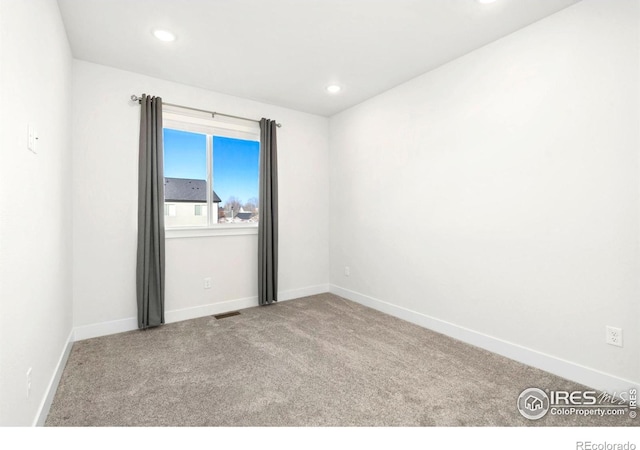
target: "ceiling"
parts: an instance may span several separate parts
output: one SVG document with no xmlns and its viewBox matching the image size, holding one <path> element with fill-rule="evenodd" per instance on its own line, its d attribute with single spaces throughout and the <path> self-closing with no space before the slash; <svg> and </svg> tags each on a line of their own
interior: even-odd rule
<svg viewBox="0 0 640 450">
<path fill-rule="evenodd" d="M 476 0 L 58 0 L 74 57 L 80 59 L 207 89 L 325 116 L 330 116 L 569 6 L 579 0 L 499 0 L 491 4 L 481 4 Z M 160 42 L 151 33 L 157 28 L 171 30 L 178 38 L 172 43 Z M 337 94 L 330 94 L 324 89 L 331 84 L 339 84 L 343 89 Z"/>
</svg>

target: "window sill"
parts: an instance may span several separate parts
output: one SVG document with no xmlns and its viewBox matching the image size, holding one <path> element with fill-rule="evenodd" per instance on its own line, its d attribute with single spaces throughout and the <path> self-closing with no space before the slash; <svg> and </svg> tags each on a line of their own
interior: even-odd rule
<svg viewBox="0 0 640 450">
<path fill-rule="evenodd" d="M 249 235 L 258 235 L 258 224 L 237 224 L 235 225 L 219 225 L 212 227 L 190 227 L 165 229 L 165 239 L 186 238 L 207 237 L 226 236 Z"/>
</svg>

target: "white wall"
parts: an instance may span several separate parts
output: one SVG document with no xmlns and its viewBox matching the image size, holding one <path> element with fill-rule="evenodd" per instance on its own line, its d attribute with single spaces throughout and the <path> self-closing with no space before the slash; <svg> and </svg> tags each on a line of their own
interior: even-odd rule
<svg viewBox="0 0 640 450">
<path fill-rule="evenodd" d="M 331 290 L 461 336 L 479 345 L 486 336 L 496 346 L 513 344 L 510 351 L 551 356 L 544 361 L 569 362 L 574 369 L 584 367 L 638 383 L 640 379 L 640 340 L 638 216 L 639 91 L 638 2 L 634 0 L 584 1 L 331 118 L 330 123 L 331 205 L 330 230 Z M 606 324 L 624 328 L 624 349 L 604 343 Z M 380 204 L 386 205 L 383 220 L 379 220 Z M 351 276 L 344 276 L 344 266 L 350 266 Z"/>
<path fill-rule="evenodd" d="M 328 234 L 328 119 L 81 61 L 73 61 L 73 107 L 74 231 L 73 246 L 74 268 L 74 324 L 79 338 L 135 327 L 136 307 L 135 291 L 138 127 L 140 106 L 128 100 L 131 94 L 160 95 L 166 102 L 259 119 L 265 117 L 278 120 L 284 126 L 278 130 L 280 209 L 280 291 L 283 299 L 327 290 L 329 277 Z M 167 275 L 166 298 L 167 321 L 171 321 L 257 304 L 257 235 L 177 239 L 168 239 L 166 243 Z M 213 289 L 203 290 L 204 276 L 212 277 Z"/>
<path fill-rule="evenodd" d="M 71 163 L 69 130 L 71 69 L 71 55 L 56 2 L 52 0 L 1 0 L 0 5 L 0 169 L 0 425 L 22 426 L 34 424 L 45 401 L 47 392 L 72 331 L 71 274 Z M 34 154 L 27 149 L 27 124 L 32 124 L 39 134 L 38 153 Z M 26 371 L 32 367 L 32 384 L 30 396 L 26 396 Z"/>
</svg>

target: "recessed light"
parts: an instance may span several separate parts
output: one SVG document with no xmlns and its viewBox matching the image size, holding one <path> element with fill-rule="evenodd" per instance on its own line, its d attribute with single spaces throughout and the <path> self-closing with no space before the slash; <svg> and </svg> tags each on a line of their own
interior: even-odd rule
<svg viewBox="0 0 640 450">
<path fill-rule="evenodd" d="M 171 42 L 175 40 L 176 38 L 174 34 L 168 31 L 157 29 L 159 30 L 154 30 L 153 35 L 158 39 L 164 42 Z"/>
<path fill-rule="evenodd" d="M 485 4 L 489 4 L 494 2 L 497 0 L 476 0 L 479 2 L 477 3 Z"/>
<path fill-rule="evenodd" d="M 326 90 L 330 93 L 334 94 L 339 92 L 342 88 L 338 85 L 329 85 L 331 86 L 327 86 Z"/>
</svg>

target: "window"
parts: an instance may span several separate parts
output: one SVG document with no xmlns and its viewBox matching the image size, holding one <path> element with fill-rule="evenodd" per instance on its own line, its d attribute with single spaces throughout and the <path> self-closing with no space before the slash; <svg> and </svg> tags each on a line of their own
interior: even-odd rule
<svg viewBox="0 0 640 450">
<path fill-rule="evenodd" d="M 206 214 L 206 205 L 204 205 L 196 204 L 194 208 L 194 215 L 197 216 L 205 216 Z"/>
<path fill-rule="evenodd" d="M 169 216 L 174 217 L 176 216 L 176 205 L 172 204 L 169 204 L 165 203 L 164 211 L 165 216 Z"/>
<path fill-rule="evenodd" d="M 211 118 L 209 114 L 169 109 L 164 111 L 164 146 L 165 228 L 215 228 L 223 224 L 257 224 L 259 219 L 258 198 L 259 126 L 253 123 L 247 126 L 247 121 L 230 121 Z"/>
</svg>

